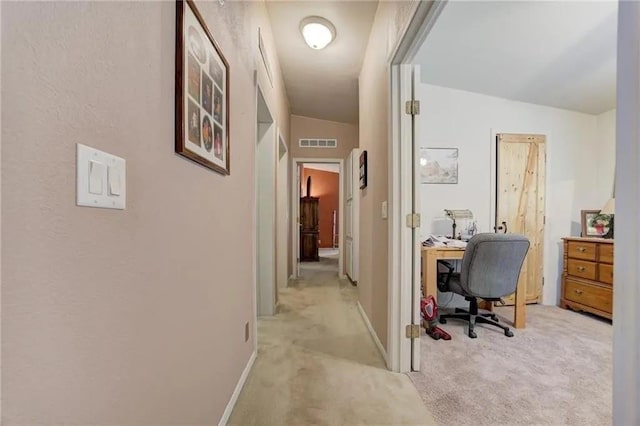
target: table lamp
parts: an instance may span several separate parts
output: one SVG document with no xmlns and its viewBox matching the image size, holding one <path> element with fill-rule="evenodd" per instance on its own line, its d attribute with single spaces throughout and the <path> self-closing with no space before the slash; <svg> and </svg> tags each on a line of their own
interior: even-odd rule
<svg viewBox="0 0 640 426">
<path fill-rule="evenodd" d="M 444 210 L 447 216 L 453 221 L 452 226 L 452 234 L 451 238 L 456 240 L 456 219 L 473 219 L 473 215 L 471 211 L 467 209 L 463 210 L 445 209 Z"/>
<path fill-rule="evenodd" d="M 614 226 L 615 204 L 615 198 L 613 197 L 607 201 L 605 205 L 599 213 L 602 214 L 611 215 L 608 232 L 602 237 L 611 239 L 613 238 L 614 230 Z"/>
</svg>

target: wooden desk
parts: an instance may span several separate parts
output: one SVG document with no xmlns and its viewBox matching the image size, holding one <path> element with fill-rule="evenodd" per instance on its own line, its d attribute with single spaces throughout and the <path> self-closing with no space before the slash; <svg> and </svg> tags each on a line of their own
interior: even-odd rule
<svg viewBox="0 0 640 426">
<path fill-rule="evenodd" d="M 437 260 L 457 260 L 463 258 L 465 250 L 464 248 L 444 247 L 423 247 L 421 251 L 422 275 L 422 289 L 425 296 L 430 294 L 437 298 Z M 525 313 L 526 305 L 524 297 L 517 297 L 525 295 L 525 289 L 521 288 L 523 281 L 519 281 L 516 291 L 513 327 L 518 328 L 525 328 Z"/>
</svg>

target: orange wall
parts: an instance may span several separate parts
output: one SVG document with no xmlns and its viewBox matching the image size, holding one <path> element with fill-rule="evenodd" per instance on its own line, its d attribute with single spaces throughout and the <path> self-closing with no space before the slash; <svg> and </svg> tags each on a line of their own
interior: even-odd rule
<svg viewBox="0 0 640 426">
<path fill-rule="evenodd" d="M 331 172 L 312 169 L 304 168 L 302 173 L 303 177 L 301 182 L 302 186 L 302 196 L 306 195 L 306 185 L 307 177 L 311 175 L 311 196 L 319 198 L 319 248 L 329 248 L 333 247 L 332 239 L 333 223 L 333 211 L 336 210 L 336 232 L 340 232 L 338 223 L 339 211 L 339 174 Z"/>
</svg>

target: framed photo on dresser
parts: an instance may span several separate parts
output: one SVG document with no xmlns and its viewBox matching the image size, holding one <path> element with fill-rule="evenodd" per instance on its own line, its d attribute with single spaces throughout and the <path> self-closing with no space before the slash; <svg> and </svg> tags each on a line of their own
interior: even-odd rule
<svg viewBox="0 0 640 426">
<path fill-rule="evenodd" d="M 210 169 L 225 175 L 230 174 L 229 115 L 229 65 L 192 0 L 176 0 L 176 62 L 175 95 L 175 152 Z"/>
</svg>

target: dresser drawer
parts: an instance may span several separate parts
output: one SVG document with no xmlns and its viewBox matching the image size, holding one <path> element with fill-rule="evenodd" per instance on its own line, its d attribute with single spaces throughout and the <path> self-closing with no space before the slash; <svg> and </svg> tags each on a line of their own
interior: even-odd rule
<svg viewBox="0 0 640 426">
<path fill-rule="evenodd" d="M 567 273 L 573 276 L 591 280 L 596 280 L 596 263 L 592 262 L 585 261 L 573 259 L 568 259 L 567 266 Z"/>
<path fill-rule="evenodd" d="M 613 265 L 609 264 L 604 264 L 600 263 L 602 264 L 598 264 L 598 280 L 601 282 L 609 284 L 613 284 L 613 274 L 614 270 Z"/>
<path fill-rule="evenodd" d="M 567 278 L 565 282 L 565 299 L 579 303 L 608 313 L 612 313 L 612 289 L 604 287 L 595 286 L 588 284 L 574 281 L 569 278 Z"/>
<path fill-rule="evenodd" d="M 578 259 L 596 261 L 596 253 L 597 243 L 586 242 L 568 241 L 568 257 L 571 258 Z"/>
<path fill-rule="evenodd" d="M 614 258 L 614 248 L 613 244 L 600 244 L 599 247 L 599 262 L 613 264 Z"/>
</svg>

